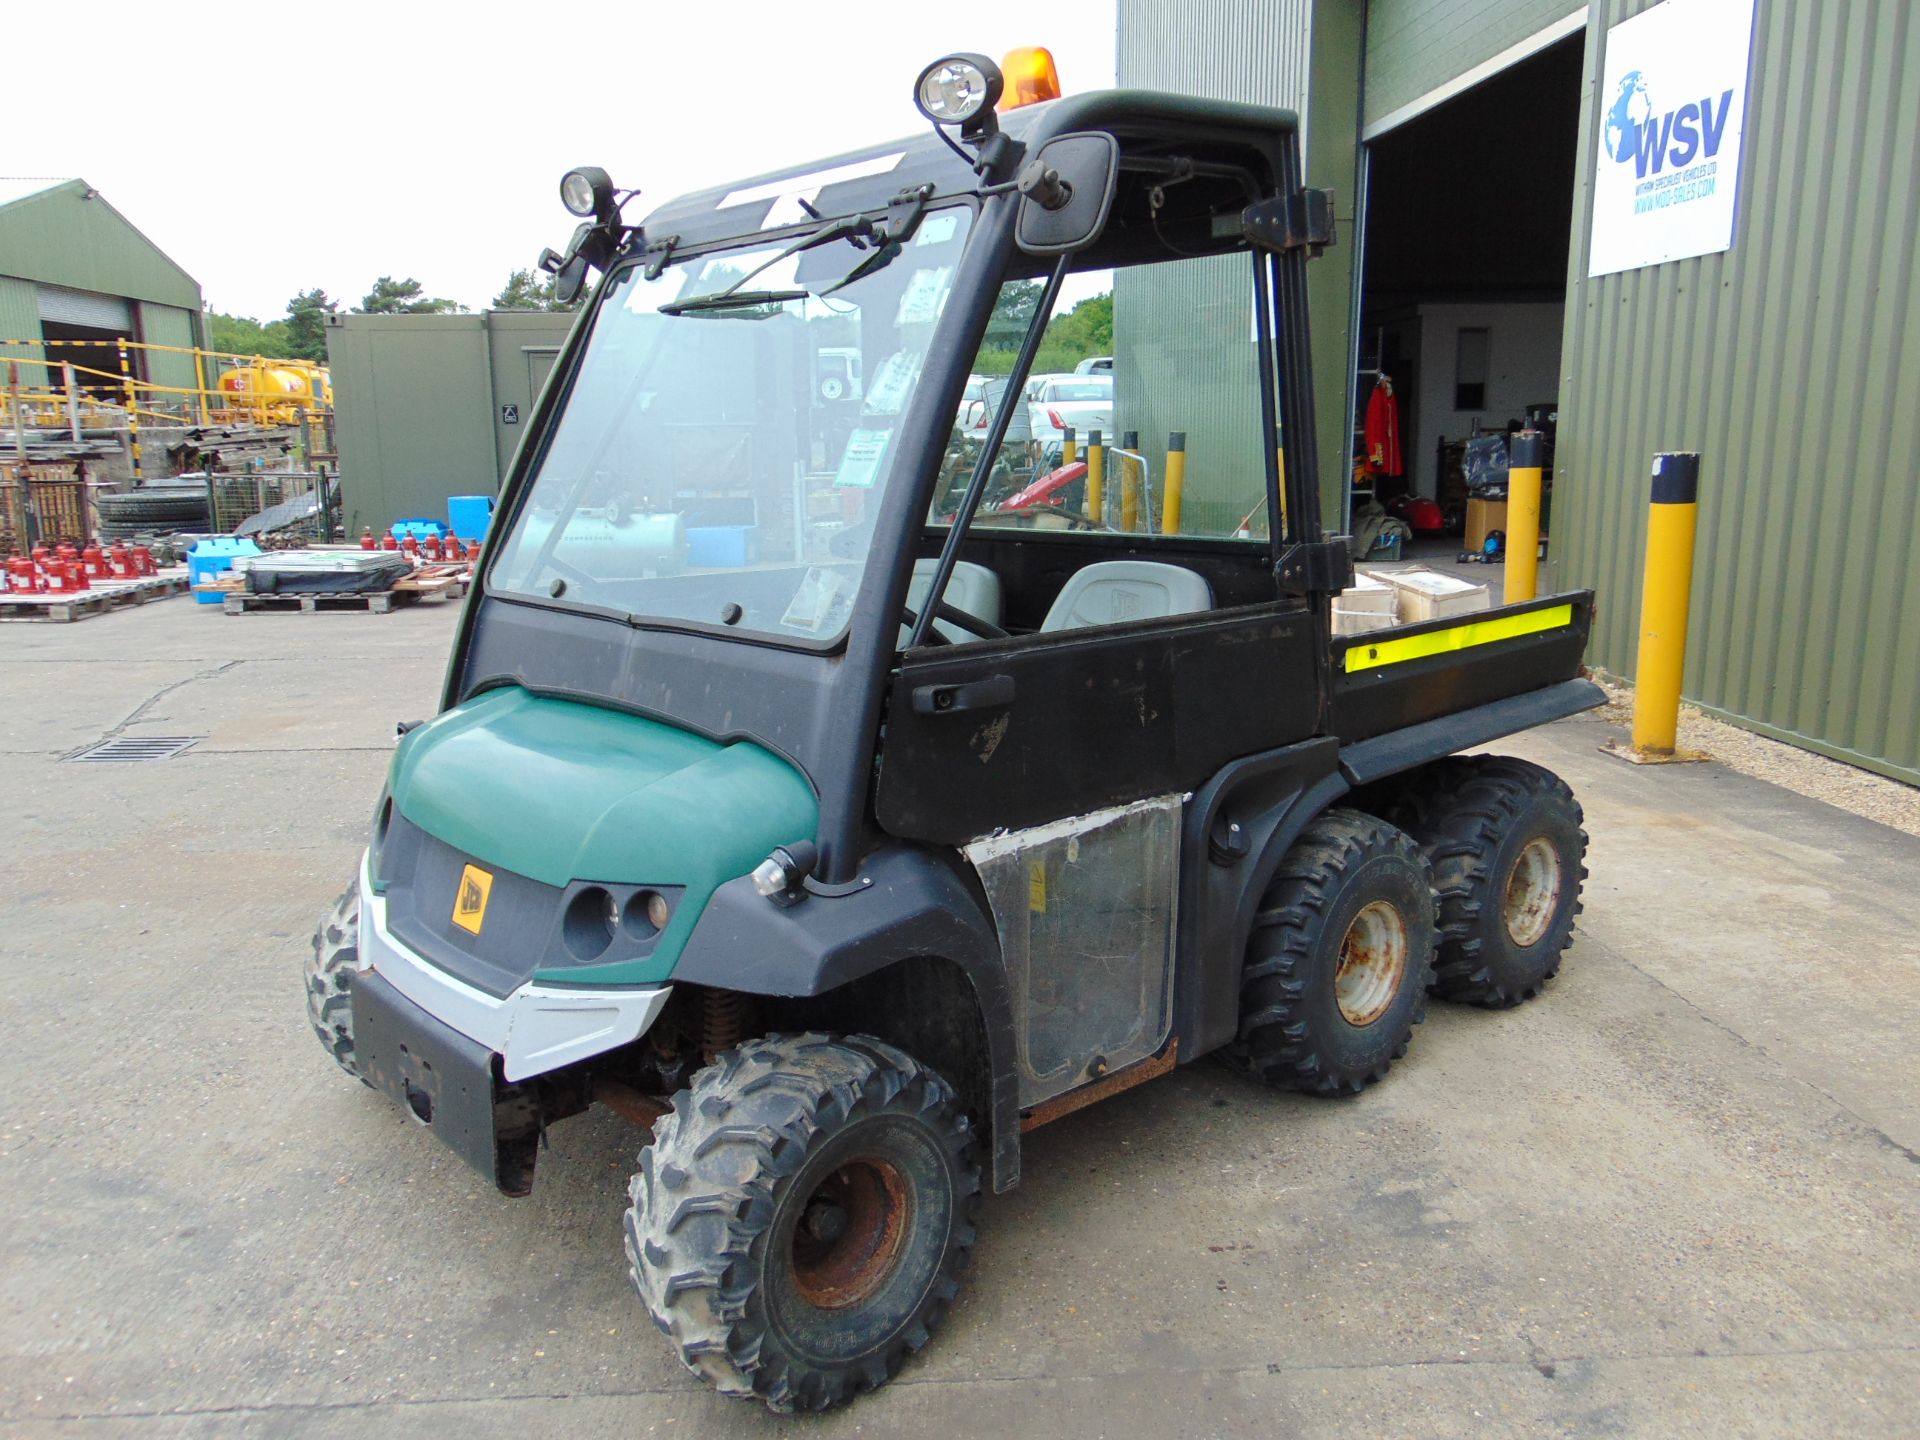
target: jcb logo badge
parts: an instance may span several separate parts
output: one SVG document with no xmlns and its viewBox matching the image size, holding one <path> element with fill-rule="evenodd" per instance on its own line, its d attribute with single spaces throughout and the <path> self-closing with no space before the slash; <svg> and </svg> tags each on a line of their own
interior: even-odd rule
<svg viewBox="0 0 1920 1440">
<path fill-rule="evenodd" d="M 470 864 L 464 868 L 457 893 L 452 918 L 453 923 L 477 936 L 481 931 L 488 902 L 493 876 L 488 872 Z"/>
</svg>

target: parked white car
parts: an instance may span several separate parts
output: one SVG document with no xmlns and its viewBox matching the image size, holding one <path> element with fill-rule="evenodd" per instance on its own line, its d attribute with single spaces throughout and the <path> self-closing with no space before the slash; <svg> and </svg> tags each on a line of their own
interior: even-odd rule
<svg viewBox="0 0 1920 1440">
<path fill-rule="evenodd" d="M 1111 375 L 1113 368 L 1113 356 L 1099 356 L 1082 359 L 1076 366 L 1074 375 L 1104 374 Z"/>
<path fill-rule="evenodd" d="M 1034 437 L 1046 444 L 1062 441 L 1064 429 L 1071 428 L 1083 443 L 1091 430 L 1099 429 L 1108 444 L 1114 441 L 1113 382 L 1111 374 L 1088 374 L 1050 380 L 1030 404 Z"/>
</svg>

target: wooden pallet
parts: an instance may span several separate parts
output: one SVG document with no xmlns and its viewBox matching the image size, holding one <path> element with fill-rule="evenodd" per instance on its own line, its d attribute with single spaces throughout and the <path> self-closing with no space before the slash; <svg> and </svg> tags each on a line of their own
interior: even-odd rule
<svg viewBox="0 0 1920 1440">
<path fill-rule="evenodd" d="M 169 597 L 188 591 L 190 584 L 186 567 L 172 567 L 155 576 L 123 581 L 94 581 L 86 591 L 46 594 L 0 594 L 0 621 L 41 621 L 68 622 Z"/>
<path fill-rule="evenodd" d="M 334 611 L 359 611 L 380 615 L 434 596 L 456 599 L 465 596 L 469 581 L 465 575 L 417 576 L 400 579 L 387 591 L 351 593 L 250 593 L 232 583 L 202 587 L 196 594 L 219 594 L 226 615 L 275 610 L 311 613 Z"/>
</svg>

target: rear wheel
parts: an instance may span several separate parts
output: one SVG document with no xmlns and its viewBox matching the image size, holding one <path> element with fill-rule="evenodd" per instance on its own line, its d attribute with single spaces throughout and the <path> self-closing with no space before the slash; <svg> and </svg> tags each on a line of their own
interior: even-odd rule
<svg viewBox="0 0 1920 1440">
<path fill-rule="evenodd" d="M 700 1072 L 657 1125 L 632 1184 L 625 1238 L 631 1277 L 657 1326 L 670 1337 L 687 1367 L 727 1394 L 759 1397 L 775 1410 L 823 1410 L 890 1380 L 908 1354 L 923 1347 L 955 1298 L 971 1247 L 981 1178 L 969 1121 L 945 1081 L 901 1051 L 871 1038 L 802 1035 L 751 1040 Z"/>
<path fill-rule="evenodd" d="M 1441 937 L 1432 980 L 1436 996 L 1492 1008 L 1509 1008 L 1535 996 L 1557 972 L 1580 907 L 1586 845 L 1582 810 L 1566 783 L 1542 767 L 1507 756 L 1467 756 L 1438 762 L 1390 810 L 1420 843 L 1433 868 Z"/>
<path fill-rule="evenodd" d="M 356 882 L 336 901 L 332 911 L 313 936 L 313 950 L 304 967 L 308 1016 L 319 1039 L 343 1070 L 366 1083 L 358 1068 L 354 1048 L 351 1001 L 351 986 L 358 969 L 359 891 Z"/>
<path fill-rule="evenodd" d="M 1263 902 L 1249 944 L 1243 977 L 1240 1031 L 1227 1055 L 1250 1072 L 1271 1083 L 1323 1095 L 1351 1095 L 1380 1079 L 1406 1050 L 1413 1025 L 1421 1020 L 1434 943 L 1435 915 L 1427 864 L 1411 838 L 1381 818 L 1339 808 L 1316 817 L 1287 856 Z"/>
</svg>

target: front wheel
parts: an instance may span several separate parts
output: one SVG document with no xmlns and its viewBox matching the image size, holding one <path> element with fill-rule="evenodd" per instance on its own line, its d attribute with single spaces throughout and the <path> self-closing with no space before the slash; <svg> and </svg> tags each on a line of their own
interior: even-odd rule
<svg viewBox="0 0 1920 1440">
<path fill-rule="evenodd" d="M 360 897 L 357 881 L 344 892 L 312 938 L 312 953 L 304 965 L 307 1012 L 314 1031 L 331 1056 L 346 1073 L 366 1082 L 357 1065 L 353 1032 L 351 987 L 359 967 L 358 944 Z"/>
<path fill-rule="evenodd" d="M 980 1177 L 971 1125 L 945 1080 L 895 1048 L 870 1038 L 800 1035 L 751 1040 L 700 1072 L 657 1125 L 632 1183 L 625 1230 L 631 1278 L 657 1326 L 672 1339 L 684 1364 L 727 1394 L 758 1397 L 777 1411 L 827 1409 L 890 1380 L 908 1355 L 924 1346 L 954 1300 L 973 1243 Z"/>
</svg>

